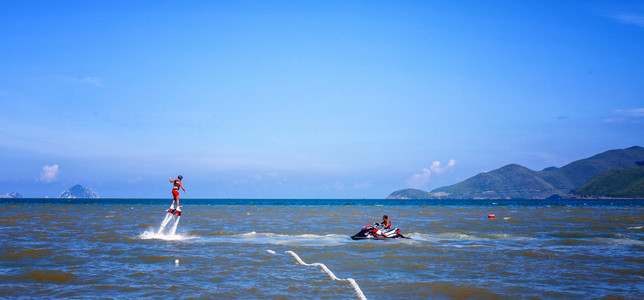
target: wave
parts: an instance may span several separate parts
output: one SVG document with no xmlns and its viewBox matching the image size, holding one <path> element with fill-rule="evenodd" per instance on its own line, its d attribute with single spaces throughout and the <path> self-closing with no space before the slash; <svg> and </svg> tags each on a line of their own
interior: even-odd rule
<svg viewBox="0 0 644 300">
<path fill-rule="evenodd" d="M 261 244 L 296 246 L 337 246 L 355 244 L 361 244 L 382 243 L 382 240 L 357 241 L 351 240 L 350 235 L 332 234 L 321 235 L 317 234 L 302 234 L 292 235 L 273 233 L 270 232 L 260 233 L 252 231 L 247 233 L 209 236 L 206 240 L 210 242 L 219 243 L 238 243 Z M 462 242 L 481 242 L 494 240 L 517 241 L 527 241 L 535 239 L 530 237 L 514 236 L 506 234 L 484 234 L 480 235 L 455 232 L 433 234 L 416 232 L 413 232 L 406 235 L 412 239 L 387 240 L 388 244 L 396 242 L 407 244 L 427 244 L 440 245 Z"/>
<path fill-rule="evenodd" d="M 169 241 L 181 241 L 192 240 L 198 238 L 197 236 L 178 234 L 167 234 L 163 233 L 159 234 L 156 230 L 148 230 L 138 236 L 139 239 L 143 239 L 146 240 L 151 239 L 155 239 Z"/>
<path fill-rule="evenodd" d="M 289 235 L 273 233 L 256 233 L 255 231 L 241 234 L 223 235 L 211 237 L 207 240 L 214 242 L 243 243 L 260 244 L 285 245 L 290 246 L 336 246 L 348 244 L 352 241 L 348 235 L 331 234 L 323 235 L 309 234 Z"/>
<path fill-rule="evenodd" d="M 632 239 L 624 238 L 596 238 L 596 241 L 603 244 L 618 246 L 644 246 L 644 241 Z"/>
<path fill-rule="evenodd" d="M 518 236 L 500 233 L 498 234 L 487 234 L 479 233 L 481 234 L 469 233 L 455 232 L 433 233 L 423 233 L 415 232 L 408 235 L 414 240 L 438 244 L 447 242 L 470 241 L 491 241 L 495 240 L 510 241 L 530 241 L 535 240 L 535 238 L 522 236 Z"/>
</svg>

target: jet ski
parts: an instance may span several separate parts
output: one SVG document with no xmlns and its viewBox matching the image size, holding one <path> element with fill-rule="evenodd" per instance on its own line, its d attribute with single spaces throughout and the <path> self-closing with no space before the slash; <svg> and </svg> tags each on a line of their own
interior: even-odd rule
<svg viewBox="0 0 644 300">
<path fill-rule="evenodd" d="M 401 234 L 401 229 L 395 228 L 385 229 L 381 226 L 374 224 L 376 226 L 368 225 L 364 226 L 359 232 L 350 238 L 354 240 L 369 239 L 411 239 Z"/>
</svg>

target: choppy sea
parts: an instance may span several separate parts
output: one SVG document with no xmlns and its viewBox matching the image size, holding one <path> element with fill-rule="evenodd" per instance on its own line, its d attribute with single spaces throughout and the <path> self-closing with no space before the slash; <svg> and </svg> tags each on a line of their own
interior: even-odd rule
<svg viewBox="0 0 644 300">
<path fill-rule="evenodd" d="M 280 200 L 182 199 L 182 215 L 170 221 L 176 225 L 176 232 L 158 232 L 171 200 L 161 199 L 0 199 L 0 298 L 165 298 L 242 299 L 431 299 L 644 299 L 644 200 L 561 200 L 543 201 L 521 200 Z M 350 240 L 361 227 L 380 220 L 384 213 L 410 240 Z M 294 254 L 307 264 L 321 263 L 338 279 L 354 278 L 357 289 L 349 281 L 335 280 L 319 265 L 300 264 Z"/>
</svg>

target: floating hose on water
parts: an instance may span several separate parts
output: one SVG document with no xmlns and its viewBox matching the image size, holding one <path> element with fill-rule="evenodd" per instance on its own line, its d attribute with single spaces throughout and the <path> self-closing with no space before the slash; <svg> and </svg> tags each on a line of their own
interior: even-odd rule
<svg viewBox="0 0 644 300">
<path fill-rule="evenodd" d="M 290 250 L 286 252 L 295 258 L 299 264 L 309 266 L 320 266 L 324 272 L 326 272 L 333 280 L 342 281 L 348 281 L 354 289 L 359 299 L 363 300 L 367 299 L 354 279 L 350 278 L 343 279 L 336 277 L 332 271 L 325 265 L 321 263 L 316 263 L 308 264 L 303 261 L 297 254 Z"/>
</svg>

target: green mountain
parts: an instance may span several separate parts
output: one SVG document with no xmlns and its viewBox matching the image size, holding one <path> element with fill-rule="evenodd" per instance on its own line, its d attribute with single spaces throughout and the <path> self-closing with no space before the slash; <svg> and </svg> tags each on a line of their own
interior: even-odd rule
<svg viewBox="0 0 644 300">
<path fill-rule="evenodd" d="M 627 198 L 644 198 L 644 166 L 637 167 L 624 169 L 612 169 L 601 173 L 595 177 L 575 192 L 575 195 L 582 197 L 604 197 Z"/>
<path fill-rule="evenodd" d="M 404 189 L 396 191 L 395 191 L 388 196 L 387 199 L 429 199 L 436 198 L 433 196 L 428 192 L 416 189 Z"/>
<path fill-rule="evenodd" d="M 471 199 L 484 198 L 508 198 L 512 199 L 519 198 L 536 198 L 543 199 L 553 195 L 562 193 L 550 183 L 540 177 L 538 172 L 516 164 L 510 164 L 494 171 L 481 173 L 458 184 L 433 190 L 432 193 L 443 192 L 447 197 L 460 199 L 465 198 Z"/>
<path fill-rule="evenodd" d="M 541 172 L 540 174 L 543 179 L 553 184 L 555 188 L 561 191 L 565 195 L 571 194 L 585 184 L 594 177 L 607 170 L 629 168 L 637 166 L 638 162 L 644 161 L 644 148 L 637 146 L 624 149 L 620 149 L 607 151 L 588 158 L 576 161 L 551 172 Z"/>
<path fill-rule="evenodd" d="M 491 199 L 509 198 L 514 199 L 544 199 L 550 197 L 556 197 L 569 196 L 594 177 L 607 170 L 636 167 L 638 162 L 644 161 L 644 148 L 636 146 L 631 148 L 606 151 L 594 156 L 576 161 L 559 168 L 550 167 L 540 171 L 535 171 L 517 164 L 511 164 L 495 170 L 478 174 L 462 182 L 449 186 L 438 188 L 426 194 L 420 193 L 416 190 L 400 190 L 393 193 L 389 197 L 416 199 L 447 198 L 460 199 L 476 199 L 480 198 Z M 411 191 L 407 195 L 406 191 Z"/>
</svg>

